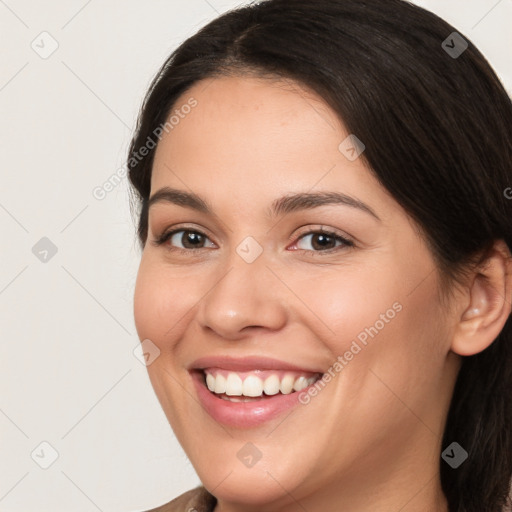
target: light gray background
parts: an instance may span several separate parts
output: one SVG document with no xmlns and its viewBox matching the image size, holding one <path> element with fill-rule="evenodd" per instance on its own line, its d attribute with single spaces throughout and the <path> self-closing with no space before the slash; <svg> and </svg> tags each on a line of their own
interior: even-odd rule
<svg viewBox="0 0 512 512">
<path fill-rule="evenodd" d="M 152 508 L 200 483 L 174 436 L 152 390 L 145 367 L 132 353 L 139 342 L 133 321 L 132 300 L 139 256 L 129 208 L 126 178 L 101 201 L 91 194 L 122 166 L 138 109 L 151 78 L 169 53 L 182 41 L 215 16 L 241 3 L 235 0 L 55 1 L 0 0 L 0 109 L 0 232 L 1 236 L 0 265 L 0 512 L 51 512 L 138 511 Z M 512 88 L 512 0 L 425 0 L 415 2 L 437 13 L 469 37 L 488 58 L 510 92 Z M 58 252 L 44 263 L 31 250 L 42 237 L 50 238 Z M 30 46 L 34 43 L 41 53 L 51 48 L 51 39 L 39 35 L 46 30 L 60 46 L 45 60 Z M 59 456 L 47 470 L 39 466 L 51 461 L 52 449 Z"/>
</svg>

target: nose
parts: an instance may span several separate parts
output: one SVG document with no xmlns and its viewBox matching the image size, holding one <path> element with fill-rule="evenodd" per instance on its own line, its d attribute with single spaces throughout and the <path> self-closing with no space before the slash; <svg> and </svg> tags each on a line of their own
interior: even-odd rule
<svg viewBox="0 0 512 512">
<path fill-rule="evenodd" d="M 280 330 L 287 322 L 287 310 L 284 286 L 278 280 L 272 271 L 268 268 L 269 264 L 263 253 L 259 258 L 251 263 L 244 261 L 235 251 L 229 262 L 202 301 L 197 312 L 197 318 L 203 329 L 209 329 L 224 339 L 236 340 L 246 335 L 248 331 L 259 328 L 271 331 Z"/>
</svg>

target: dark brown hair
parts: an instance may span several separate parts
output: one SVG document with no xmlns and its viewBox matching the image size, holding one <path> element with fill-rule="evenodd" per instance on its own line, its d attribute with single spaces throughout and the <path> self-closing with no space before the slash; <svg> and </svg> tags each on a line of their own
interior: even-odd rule
<svg viewBox="0 0 512 512">
<path fill-rule="evenodd" d="M 221 15 L 179 46 L 161 67 L 144 100 L 128 155 L 129 175 L 137 208 L 139 241 L 143 248 L 148 235 L 147 214 L 154 146 L 143 159 L 137 152 L 155 135 L 155 129 L 165 123 L 178 98 L 197 81 L 216 76 L 250 74 L 296 81 L 318 94 L 339 116 L 349 133 L 354 133 L 367 146 L 362 156 L 376 177 L 418 225 L 437 262 L 447 290 L 460 281 L 472 264 L 480 262 L 495 239 L 502 239 L 512 248 L 512 201 L 504 193 L 512 184 L 512 102 L 486 59 L 464 35 L 460 36 L 469 46 L 457 57 L 443 45 L 456 29 L 432 13 L 402 0 L 269 0 L 252 3 Z M 452 512 L 499 512 L 506 505 L 512 471 L 512 321 L 510 316 L 496 340 L 484 352 L 463 358 L 448 415 L 442 445 L 444 449 L 455 440 L 470 454 L 467 460 L 455 470 L 440 458 L 441 482 Z"/>
</svg>

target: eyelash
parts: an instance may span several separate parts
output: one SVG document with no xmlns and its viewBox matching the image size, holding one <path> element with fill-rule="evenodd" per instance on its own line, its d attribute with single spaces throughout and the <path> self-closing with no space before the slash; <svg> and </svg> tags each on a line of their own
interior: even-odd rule
<svg viewBox="0 0 512 512">
<path fill-rule="evenodd" d="M 298 241 L 304 237 L 313 234 L 321 234 L 326 235 L 338 241 L 342 242 L 343 246 L 339 246 L 325 250 L 318 251 L 303 249 L 294 249 L 305 253 L 309 253 L 313 255 L 321 255 L 330 254 L 354 246 L 354 242 L 344 237 L 333 231 L 325 230 L 323 227 L 318 229 L 312 230 L 300 234 L 296 241 Z M 167 242 L 173 235 L 182 231 L 197 234 L 209 239 L 208 236 L 199 230 L 185 227 L 180 227 L 168 232 L 165 232 L 152 242 L 156 246 L 161 246 Z M 181 254 L 188 255 L 201 249 L 208 249 L 203 247 L 196 249 L 185 249 L 169 245 L 168 250 L 173 252 L 177 252 Z M 288 240 L 292 240 L 296 235 L 292 235 Z"/>
</svg>

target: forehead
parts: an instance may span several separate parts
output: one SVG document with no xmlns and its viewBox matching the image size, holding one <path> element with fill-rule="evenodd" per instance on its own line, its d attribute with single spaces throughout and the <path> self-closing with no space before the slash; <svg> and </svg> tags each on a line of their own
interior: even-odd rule
<svg viewBox="0 0 512 512">
<path fill-rule="evenodd" d="M 266 113 L 275 116 L 282 117 L 284 121 L 293 119 L 297 116 L 311 110 L 318 115 L 330 117 L 326 120 L 331 126 L 337 121 L 336 117 L 321 97 L 304 85 L 286 78 L 261 77 L 242 75 L 222 76 L 204 79 L 196 83 L 176 100 L 175 108 L 184 103 L 192 96 L 208 106 L 208 110 L 202 110 L 205 115 L 209 113 L 216 116 L 227 107 L 239 113 Z"/>
<path fill-rule="evenodd" d="M 218 203 L 233 202 L 246 198 L 268 205 L 274 198 L 292 192 L 301 192 L 313 189 L 339 191 L 357 196 L 363 201 L 377 205 L 387 194 L 361 159 L 350 160 L 340 151 L 340 145 L 349 135 L 336 113 L 316 94 L 293 82 L 243 77 L 219 77 L 198 82 L 176 101 L 169 118 L 173 117 L 172 128 L 164 133 L 156 149 L 151 182 L 151 194 L 165 186 L 191 190 Z"/>
<path fill-rule="evenodd" d="M 213 172 L 220 167 L 224 172 L 233 168 L 261 173 L 265 169 L 283 169 L 286 165 L 294 164 L 298 172 L 306 156 L 316 164 L 333 166 L 333 162 L 339 155 L 338 146 L 345 131 L 334 112 L 319 97 L 291 82 L 281 82 L 245 77 L 220 77 L 199 82 L 177 99 L 168 119 L 167 127 L 157 147 L 155 158 L 154 181 L 158 181 L 162 164 L 189 171 L 199 168 Z"/>
</svg>

